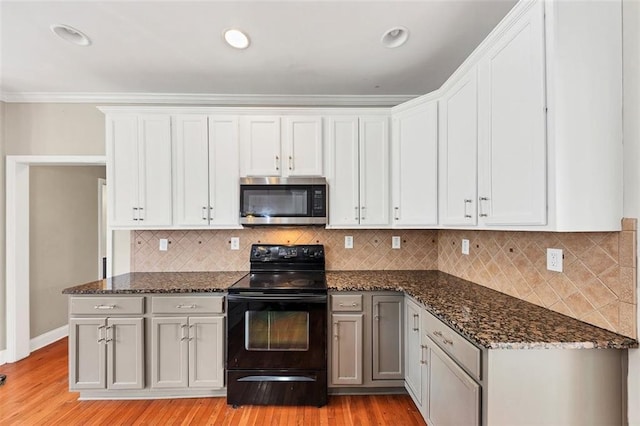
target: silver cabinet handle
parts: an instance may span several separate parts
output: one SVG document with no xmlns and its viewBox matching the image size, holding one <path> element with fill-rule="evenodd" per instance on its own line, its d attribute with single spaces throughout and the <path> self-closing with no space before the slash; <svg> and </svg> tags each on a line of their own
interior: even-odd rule
<svg viewBox="0 0 640 426">
<path fill-rule="evenodd" d="M 479 197 L 479 216 L 482 217 L 487 217 L 488 215 L 488 214 L 483 212 L 483 201 L 489 201 L 489 198 L 487 197 Z"/>
<path fill-rule="evenodd" d="M 293 157 L 291 156 L 288 157 L 289 161 L 289 170 L 293 170 L 294 166 L 293 168 Z"/>
<path fill-rule="evenodd" d="M 194 309 L 198 306 L 195 304 L 188 304 L 190 305 L 184 304 L 179 304 L 175 306 L 177 307 L 175 308 L 180 309 Z"/>
<path fill-rule="evenodd" d="M 139 217 L 138 213 L 138 209 L 137 207 L 133 207 L 133 219 L 134 221 L 138 221 L 139 220 L 138 215 Z"/>
<path fill-rule="evenodd" d="M 365 214 L 366 208 L 365 206 L 361 206 L 360 208 L 361 212 L 361 220 L 365 220 Z"/>
<path fill-rule="evenodd" d="M 419 318 L 419 314 L 413 314 L 414 323 L 414 327 L 411 329 L 414 331 L 419 331 L 419 328 L 417 324 L 417 319 Z"/>
<path fill-rule="evenodd" d="M 433 334 L 438 337 L 443 337 L 443 336 L 442 332 L 438 331 L 434 331 Z"/>
<path fill-rule="evenodd" d="M 472 218 L 472 215 L 468 214 L 467 209 L 467 204 L 473 203 L 471 199 L 464 199 L 464 218 Z"/>
<path fill-rule="evenodd" d="M 139 216 L 138 220 L 141 221 L 145 220 L 144 219 L 144 212 L 143 214 L 144 208 L 140 207 L 138 209 Z"/>
<path fill-rule="evenodd" d="M 381 320 L 380 319 L 380 312 L 379 303 L 376 303 L 375 308 L 376 314 L 374 315 L 374 319 L 377 321 Z"/>
<path fill-rule="evenodd" d="M 191 341 L 196 338 L 196 328 L 192 323 L 189 327 L 188 340 Z M 193 329 L 193 334 L 192 332 Z"/>
<path fill-rule="evenodd" d="M 208 219 L 211 220 L 213 219 L 213 206 L 209 206 L 208 211 L 209 209 Z"/>
<path fill-rule="evenodd" d="M 443 338 L 443 343 L 446 344 L 453 346 L 453 342 L 454 343 L 452 340 L 445 338 Z"/>
<path fill-rule="evenodd" d="M 113 341 L 113 326 L 106 326 L 105 328 L 107 337 L 105 341 L 107 344 Z"/>
<path fill-rule="evenodd" d="M 399 216 L 399 207 L 394 207 L 394 220 L 398 221 L 400 217 Z"/>
<path fill-rule="evenodd" d="M 339 324 L 338 322 L 334 322 L 334 339 L 337 340 L 338 340 L 339 336 Z"/>
<path fill-rule="evenodd" d="M 183 341 L 187 340 L 188 338 L 188 337 L 185 332 L 187 328 L 187 326 L 186 324 L 182 324 L 180 325 L 181 331 L 181 336 L 180 340 Z"/>
<path fill-rule="evenodd" d="M 116 308 L 116 306 L 115 304 L 107 305 L 100 304 L 94 306 L 94 309 L 105 310 L 111 310 Z"/>
<path fill-rule="evenodd" d="M 341 307 L 345 307 L 347 306 L 352 307 L 356 307 L 357 305 L 358 304 L 354 302 L 350 304 L 347 304 L 339 303 L 340 308 Z"/>
<path fill-rule="evenodd" d="M 424 353 L 425 349 L 427 349 L 427 347 L 428 346 L 420 344 L 421 351 L 421 355 L 420 364 L 427 364 L 427 361 L 425 360 Z"/>
<path fill-rule="evenodd" d="M 359 219 L 359 207 L 356 206 L 355 209 L 355 220 L 358 221 Z"/>
<path fill-rule="evenodd" d="M 202 220 L 208 220 L 207 213 L 207 207 L 202 207 Z"/>
<path fill-rule="evenodd" d="M 276 155 L 275 158 L 275 166 L 276 170 L 280 170 L 280 160 L 279 156 Z"/>
<path fill-rule="evenodd" d="M 103 325 L 102 326 L 98 326 L 98 338 L 97 343 L 100 343 L 105 342 L 106 339 L 105 338 L 103 334 L 103 330 L 107 327 Z"/>
</svg>

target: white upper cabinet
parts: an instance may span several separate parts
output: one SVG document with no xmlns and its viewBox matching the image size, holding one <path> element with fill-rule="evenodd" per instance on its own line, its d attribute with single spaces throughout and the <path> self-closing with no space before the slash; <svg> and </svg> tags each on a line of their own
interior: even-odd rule
<svg viewBox="0 0 640 426">
<path fill-rule="evenodd" d="M 479 142 L 478 213 L 480 222 L 489 225 L 545 225 L 547 220 L 546 172 L 545 71 L 544 3 L 538 2 L 512 25 L 478 62 Z"/>
<path fill-rule="evenodd" d="M 329 227 L 385 227 L 389 225 L 389 155 L 388 116 L 367 116 L 365 117 L 328 117 L 329 161 L 331 165 L 331 173 L 328 177 L 329 189 Z"/>
<path fill-rule="evenodd" d="M 476 68 L 475 66 L 443 95 L 439 103 L 439 170 L 440 176 L 439 201 L 440 221 L 441 225 L 475 225 L 477 221 L 477 123 L 478 112 L 477 103 L 477 83 Z"/>
<path fill-rule="evenodd" d="M 323 149 L 322 126 L 322 118 L 318 116 L 289 116 L 284 118 L 284 141 L 286 169 L 283 174 L 290 176 L 323 176 Z"/>
<path fill-rule="evenodd" d="M 436 101 L 430 101 L 394 115 L 392 125 L 393 132 L 392 147 L 392 170 L 391 187 L 393 200 L 392 205 L 392 227 L 423 227 L 437 225 L 438 221 L 437 201 L 438 197 L 438 109 Z"/>
<path fill-rule="evenodd" d="M 242 118 L 241 127 L 242 165 L 243 169 L 241 172 L 242 176 L 281 176 L 283 164 L 281 149 L 281 125 L 279 116 L 249 116 Z"/>
<path fill-rule="evenodd" d="M 168 115 L 151 115 L 119 114 L 107 117 L 107 174 L 109 199 L 108 222 L 110 227 L 128 227 L 139 228 L 167 226 L 172 225 L 172 175 L 171 158 L 172 152 L 170 119 Z"/>
<path fill-rule="evenodd" d="M 184 114 L 175 116 L 176 139 L 174 156 L 176 173 L 175 182 L 175 226 L 238 226 L 239 147 L 238 138 L 238 119 L 234 116 L 213 116 Z"/>
<path fill-rule="evenodd" d="M 241 136 L 242 152 L 242 176 L 323 176 L 323 161 L 322 118 L 317 116 L 248 116 L 242 118 Z"/>
</svg>

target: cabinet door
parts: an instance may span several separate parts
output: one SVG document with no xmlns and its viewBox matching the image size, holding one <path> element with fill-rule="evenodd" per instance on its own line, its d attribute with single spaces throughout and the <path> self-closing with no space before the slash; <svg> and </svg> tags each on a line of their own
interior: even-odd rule
<svg viewBox="0 0 640 426">
<path fill-rule="evenodd" d="M 422 386 L 421 379 L 422 369 L 421 324 L 420 313 L 422 309 L 408 298 L 405 301 L 405 367 L 406 371 L 405 376 L 405 383 L 408 389 L 413 395 L 417 405 L 420 406 L 422 398 Z"/>
<path fill-rule="evenodd" d="M 220 388 L 224 386 L 224 317 L 191 317 L 188 319 L 189 331 L 189 387 Z"/>
<path fill-rule="evenodd" d="M 389 150 L 388 117 L 361 117 L 359 126 L 360 142 L 359 154 L 360 198 L 360 225 L 367 226 L 389 226 Z"/>
<path fill-rule="evenodd" d="M 259 117 L 254 116 L 242 118 L 242 130 L 241 128 L 243 176 L 281 176 L 283 162 L 281 156 L 280 121 L 280 117 L 276 116 L 267 116 Z"/>
<path fill-rule="evenodd" d="M 106 366 L 105 335 L 106 318 L 71 318 L 69 322 L 69 390 L 96 389 L 106 389 Z"/>
<path fill-rule="evenodd" d="M 392 174 L 393 212 L 392 226 L 425 226 L 437 224 L 437 204 L 438 194 L 437 189 L 438 177 L 437 172 L 438 168 L 437 145 L 438 141 L 437 102 L 433 101 L 400 114 L 393 120 L 392 163 L 393 167 Z"/>
<path fill-rule="evenodd" d="M 209 191 L 210 207 L 209 216 L 211 225 L 222 226 L 238 226 L 239 216 L 239 156 L 238 117 L 213 116 L 209 118 Z"/>
<path fill-rule="evenodd" d="M 479 126 L 479 202 L 478 209 L 481 222 L 488 225 L 542 225 L 546 223 L 546 137 L 544 35 L 544 2 L 538 2 L 512 26 L 480 61 L 478 66 Z"/>
<path fill-rule="evenodd" d="M 378 296 L 374 295 L 372 298 L 373 316 L 373 323 L 372 327 L 373 335 L 373 365 L 372 380 L 386 380 L 391 379 L 404 380 L 403 359 L 403 306 L 404 296 Z"/>
<path fill-rule="evenodd" d="M 188 325 L 186 317 L 157 317 L 152 319 L 151 354 L 151 386 L 155 388 L 180 387 L 188 387 Z"/>
<path fill-rule="evenodd" d="M 291 176 L 322 176 L 323 172 L 323 156 L 322 117 L 287 117 L 284 119 L 285 127 L 285 138 L 286 154 L 284 160 L 286 164 L 286 175 Z"/>
<path fill-rule="evenodd" d="M 144 389 L 144 345 L 143 318 L 108 318 L 106 332 L 107 356 L 107 388 L 112 389 Z"/>
<path fill-rule="evenodd" d="M 438 426 L 480 425 L 480 386 L 474 381 L 443 352 L 433 343 L 429 343 L 429 370 L 430 374 L 429 383 L 429 416 L 428 420 L 429 425 Z"/>
<path fill-rule="evenodd" d="M 175 185 L 176 191 L 174 199 L 174 208 L 176 212 L 175 225 L 187 226 L 208 225 L 209 207 L 209 149 L 207 116 L 198 115 L 177 115 L 175 119 Z"/>
<path fill-rule="evenodd" d="M 107 189 L 109 196 L 108 207 L 109 215 L 108 219 L 110 226 L 132 226 L 137 224 L 139 203 L 138 202 L 138 123 L 136 115 L 119 115 L 107 117 L 106 140 L 107 160 L 107 179 L 109 183 Z"/>
<path fill-rule="evenodd" d="M 334 385 L 358 385 L 363 383 L 363 313 L 356 314 L 332 314 L 331 318 L 332 322 L 331 365 L 331 383 Z"/>
<path fill-rule="evenodd" d="M 478 118 L 477 97 L 477 72 L 475 66 L 464 77 L 443 96 L 439 103 L 440 111 L 439 159 L 440 173 L 440 191 L 439 195 L 440 221 L 441 225 L 475 225 L 477 221 L 477 151 L 478 137 L 477 122 Z"/>
<path fill-rule="evenodd" d="M 328 180 L 329 188 L 329 226 L 354 226 L 359 224 L 359 130 L 357 117 L 333 117 L 328 119 L 329 158 L 331 171 L 331 175 Z"/>
<path fill-rule="evenodd" d="M 139 116 L 139 141 L 138 145 L 139 165 L 138 173 L 139 177 L 139 219 L 138 226 L 142 227 L 151 226 L 172 226 L 172 157 L 171 134 L 171 124 L 169 115 Z"/>
</svg>

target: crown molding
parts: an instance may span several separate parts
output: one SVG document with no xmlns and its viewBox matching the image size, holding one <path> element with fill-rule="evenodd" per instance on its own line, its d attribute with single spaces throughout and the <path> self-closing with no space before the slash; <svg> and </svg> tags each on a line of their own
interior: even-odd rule
<svg viewBox="0 0 640 426">
<path fill-rule="evenodd" d="M 389 107 L 397 105 L 420 95 L 256 95 L 234 94 L 199 94 L 177 93 L 94 93 L 72 92 L 67 93 L 57 92 L 5 92 L 0 94 L 0 99 L 5 102 L 14 103 L 79 103 L 118 104 L 167 104 L 213 106 L 319 106 L 342 107 Z"/>
</svg>

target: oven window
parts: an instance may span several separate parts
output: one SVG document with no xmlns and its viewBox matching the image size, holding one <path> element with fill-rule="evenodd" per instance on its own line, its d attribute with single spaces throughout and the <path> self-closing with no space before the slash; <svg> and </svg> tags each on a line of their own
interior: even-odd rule
<svg viewBox="0 0 640 426">
<path fill-rule="evenodd" d="M 246 340 L 245 344 L 246 350 L 253 351 L 306 351 L 309 347 L 309 313 L 300 311 L 247 311 L 246 314 Z"/>
</svg>

